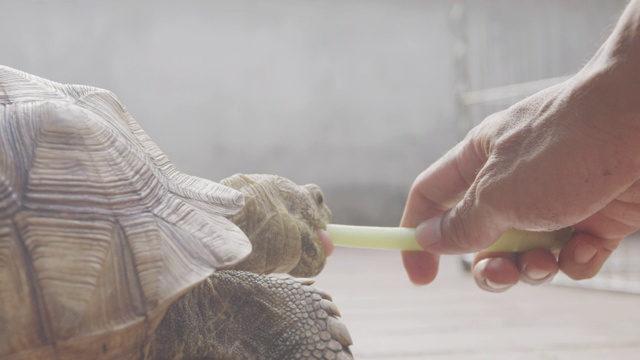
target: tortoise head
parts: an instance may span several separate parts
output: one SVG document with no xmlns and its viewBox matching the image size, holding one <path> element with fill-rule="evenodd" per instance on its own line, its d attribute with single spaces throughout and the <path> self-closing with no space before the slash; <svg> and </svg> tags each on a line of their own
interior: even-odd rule
<svg viewBox="0 0 640 360">
<path fill-rule="evenodd" d="M 233 268 L 260 273 L 288 273 L 294 276 L 310 277 L 318 274 L 323 268 L 331 244 L 323 238 L 323 230 L 331 219 L 331 213 L 324 201 L 324 196 L 319 186 L 312 184 L 302 186 L 282 177 L 273 175 L 247 175 L 237 174 L 229 178 L 222 180 L 222 184 L 240 191 L 245 195 L 245 204 L 241 211 L 230 218 L 249 238 L 253 247 L 252 254 Z"/>
</svg>

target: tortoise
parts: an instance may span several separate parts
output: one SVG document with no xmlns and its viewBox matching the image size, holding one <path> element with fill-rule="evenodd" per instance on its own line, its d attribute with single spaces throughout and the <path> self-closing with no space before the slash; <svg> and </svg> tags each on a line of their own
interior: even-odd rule
<svg viewBox="0 0 640 360">
<path fill-rule="evenodd" d="M 0 359 L 351 359 L 351 339 L 330 296 L 312 285 L 313 281 L 296 277 L 312 277 L 322 269 L 329 246 L 323 229 L 332 216 L 317 185 L 300 186 L 275 175 L 235 175 L 218 183 L 182 173 L 168 160 L 111 92 L 95 87 L 58 84 L 2 65 L 0 79 Z M 290 273 L 284 276 L 269 273 Z"/>
</svg>

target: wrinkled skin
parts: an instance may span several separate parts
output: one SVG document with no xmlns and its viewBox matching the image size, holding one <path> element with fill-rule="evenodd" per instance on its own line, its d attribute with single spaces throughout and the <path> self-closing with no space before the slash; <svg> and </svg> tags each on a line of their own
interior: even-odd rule
<svg viewBox="0 0 640 360">
<path fill-rule="evenodd" d="M 339 312 L 327 294 L 311 285 L 311 281 L 301 281 L 290 278 L 285 279 L 232 270 L 217 272 L 173 304 L 154 335 L 149 355 L 149 359 L 195 359 L 264 360 L 307 359 L 353 359 L 349 350 L 351 339 L 345 326 L 338 320 Z"/>
<path fill-rule="evenodd" d="M 241 212 L 231 218 L 249 237 L 253 247 L 251 255 L 232 270 L 218 271 L 173 303 L 153 335 L 146 358 L 156 359 L 353 359 L 349 347 L 352 343 L 348 330 L 338 319 L 339 313 L 330 296 L 311 285 L 313 281 L 300 281 L 295 279 L 260 275 L 275 272 L 288 272 L 295 276 L 313 276 L 320 272 L 326 260 L 325 245 L 319 238 L 318 229 L 324 229 L 332 216 L 317 185 L 300 186 L 284 178 L 271 175 L 235 175 L 220 182 L 245 194 L 245 205 Z"/>
<path fill-rule="evenodd" d="M 570 226 L 575 230 L 573 238 L 556 254 L 542 248 L 518 254 L 479 252 L 472 270 L 476 282 L 483 290 L 502 292 L 520 281 L 536 285 L 548 282 L 560 270 L 576 280 L 593 277 L 625 236 L 640 229 L 640 103 L 637 95 L 640 89 L 640 1 L 630 2 L 614 31 L 590 62 L 577 74 L 567 81 L 537 93 L 506 110 L 490 116 L 470 132 L 464 140 L 421 174 L 413 184 L 402 221 L 403 226 L 417 227 L 417 239 L 427 252 L 403 253 L 404 264 L 410 278 L 415 284 L 427 284 L 435 278 L 440 254 L 474 252 L 488 247 L 508 228 L 538 231 L 548 231 Z"/>
<path fill-rule="evenodd" d="M 241 212 L 230 218 L 249 238 L 253 247 L 251 255 L 241 263 L 235 266 L 235 270 L 243 270 L 261 274 L 276 273 L 288 273 L 293 276 L 310 277 L 317 275 L 325 265 L 326 255 L 321 242 L 318 238 L 318 229 L 324 229 L 331 218 L 331 213 L 324 201 L 324 195 L 317 185 L 298 185 L 287 179 L 273 175 L 246 175 L 238 174 L 221 181 L 222 184 L 240 191 L 245 195 L 245 205 Z"/>
</svg>

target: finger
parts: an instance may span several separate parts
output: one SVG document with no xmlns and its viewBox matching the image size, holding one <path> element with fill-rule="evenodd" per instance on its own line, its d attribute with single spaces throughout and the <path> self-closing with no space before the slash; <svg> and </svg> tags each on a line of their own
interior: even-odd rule
<svg viewBox="0 0 640 360">
<path fill-rule="evenodd" d="M 431 253 L 461 253 L 475 251 L 487 246 L 497 239 L 507 228 L 500 228 L 488 223 L 488 213 L 484 212 L 476 206 L 475 187 L 476 176 L 487 160 L 483 147 L 477 145 L 474 138 L 470 136 L 463 142 L 459 144 L 419 176 L 411 189 L 401 224 L 408 227 L 418 226 L 417 239 L 421 246 Z M 450 211 L 444 211 L 452 207 Z"/>
<path fill-rule="evenodd" d="M 426 250 L 433 253 L 442 254 L 468 253 L 478 251 L 488 247 L 506 231 L 508 227 L 505 221 L 498 221 L 489 208 L 484 203 L 476 201 L 474 183 L 463 199 L 451 210 L 422 222 L 416 229 L 416 237 L 420 245 Z"/>
<path fill-rule="evenodd" d="M 562 271 L 574 280 L 578 280 L 591 278 L 597 274 L 612 252 L 620 244 L 621 239 L 603 239 L 587 233 L 578 232 L 574 236 L 562 249 L 559 256 L 559 266 Z"/>
<path fill-rule="evenodd" d="M 410 191 L 400 226 L 415 227 L 426 219 L 433 217 L 454 206 L 461 198 L 474 180 L 477 173 L 487 158 L 477 152 L 471 141 L 460 143 L 418 176 Z"/>
<path fill-rule="evenodd" d="M 549 250 L 543 249 L 534 249 L 518 255 L 517 260 L 517 265 L 520 272 L 520 280 L 531 285 L 541 285 L 550 282 L 560 269 L 556 258 Z"/>
<path fill-rule="evenodd" d="M 621 194 L 616 198 L 619 200 L 627 203 L 631 203 L 640 204 L 640 180 L 638 181 L 637 181 L 628 188 Z"/>
<path fill-rule="evenodd" d="M 618 200 L 613 200 L 602 209 L 588 218 L 575 225 L 574 228 L 579 232 L 589 233 L 595 237 L 600 238 L 619 239 L 623 238 L 637 230 L 640 225 L 640 204 L 623 202 Z"/>
<path fill-rule="evenodd" d="M 425 285 L 431 283 L 437 275 L 439 262 L 439 256 L 425 252 L 402 252 L 403 264 L 411 282 L 417 285 Z"/>
<path fill-rule="evenodd" d="M 481 167 L 484 160 L 476 154 L 467 146 L 468 150 L 464 151 L 465 145 L 461 143 L 418 176 L 411 189 L 400 225 L 406 227 L 415 227 L 426 219 L 436 216 L 452 206 L 460 199 L 475 177 L 477 170 Z M 403 252 L 402 256 L 405 269 L 411 281 L 417 285 L 424 285 L 432 282 L 437 275 L 439 262 L 439 256 L 425 252 Z"/>
<path fill-rule="evenodd" d="M 520 277 L 520 273 L 516 263 L 516 255 L 508 253 L 479 253 L 474 260 L 471 271 L 476 284 L 482 289 L 491 292 L 503 292 L 509 289 L 519 281 Z"/>
</svg>

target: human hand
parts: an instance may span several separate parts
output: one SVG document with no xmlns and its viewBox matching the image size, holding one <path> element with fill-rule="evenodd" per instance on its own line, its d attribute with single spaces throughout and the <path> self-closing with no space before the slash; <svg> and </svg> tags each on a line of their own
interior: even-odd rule
<svg viewBox="0 0 640 360">
<path fill-rule="evenodd" d="M 417 239 L 428 252 L 405 252 L 402 257 L 410 279 L 417 284 L 427 284 L 436 276 L 439 254 L 472 252 L 486 248 L 509 228 L 537 231 L 547 231 L 573 225 L 575 232 L 573 238 L 563 247 L 558 256 L 546 250 L 537 249 L 520 254 L 492 253 L 481 252 L 476 256 L 473 269 L 474 277 L 481 288 L 492 291 L 504 291 L 520 280 L 537 285 L 550 280 L 560 269 L 575 280 L 594 276 L 623 237 L 640 228 L 640 105 L 637 98 L 639 83 L 637 78 L 629 77 L 629 67 L 596 57 L 586 68 L 569 81 L 543 91 L 502 112 L 492 115 L 471 131 L 465 139 L 420 175 L 412 185 L 401 226 L 417 227 Z"/>
</svg>

